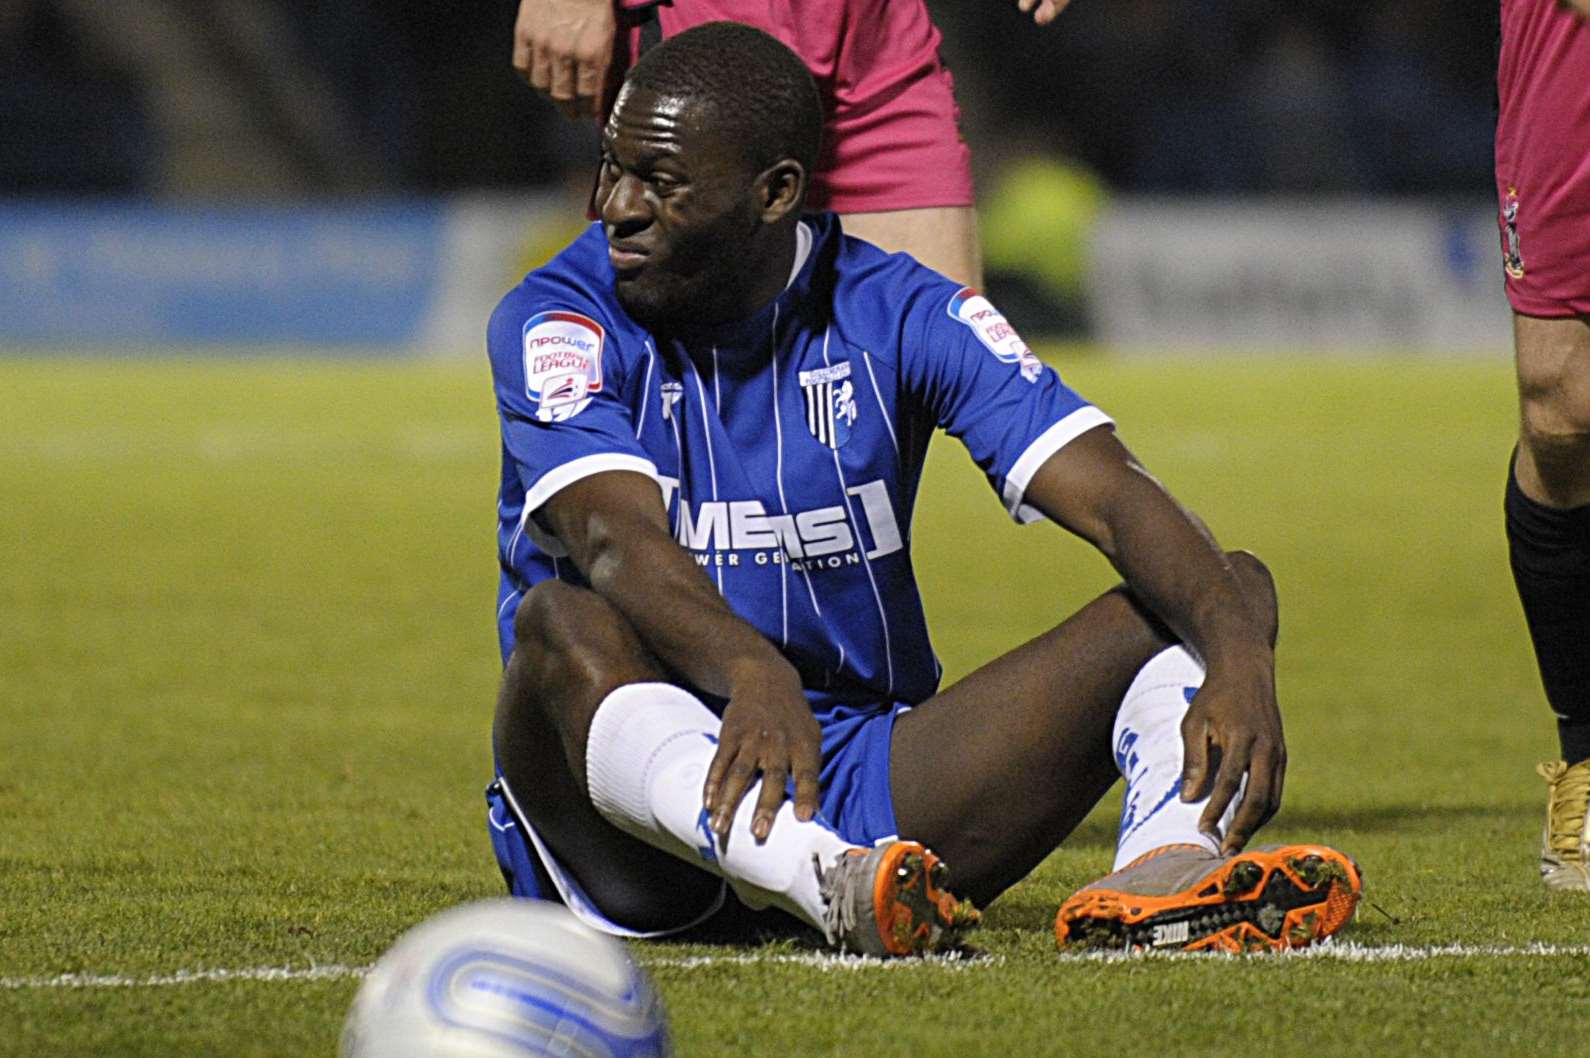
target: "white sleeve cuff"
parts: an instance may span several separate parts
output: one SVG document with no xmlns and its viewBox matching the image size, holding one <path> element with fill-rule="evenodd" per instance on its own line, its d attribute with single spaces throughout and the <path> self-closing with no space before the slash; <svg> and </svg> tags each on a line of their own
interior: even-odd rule
<svg viewBox="0 0 1590 1058">
<path fill-rule="evenodd" d="M 641 473 L 661 485 L 657 468 L 653 462 L 643 457 L 620 453 L 599 453 L 578 458 L 553 468 L 542 475 L 528 491 L 524 503 L 525 516 L 527 520 L 556 493 L 581 479 L 600 473 L 611 471 L 629 471 Z"/>
<path fill-rule="evenodd" d="M 1098 426 L 1112 424 L 1113 420 L 1104 412 L 1094 406 L 1085 406 L 1072 412 L 1046 430 L 1027 447 L 1006 476 L 1002 491 L 1002 497 L 1012 518 L 1020 524 L 1029 524 L 1044 518 L 1042 512 L 1022 502 L 1029 483 L 1040 467 L 1055 453 L 1082 434 Z"/>
</svg>

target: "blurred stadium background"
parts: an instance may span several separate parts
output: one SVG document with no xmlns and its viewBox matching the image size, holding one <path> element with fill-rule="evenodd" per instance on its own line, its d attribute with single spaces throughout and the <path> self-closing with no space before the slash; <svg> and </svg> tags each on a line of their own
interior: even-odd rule
<svg viewBox="0 0 1590 1058">
<path fill-rule="evenodd" d="M 578 223 L 595 151 L 595 127 L 563 121 L 514 76 L 507 60 L 515 4 L 282 0 L 0 0 L 0 348 L 38 350 L 276 347 L 474 356 L 484 316 L 499 292 L 564 241 Z M 1002 0 L 929 4 L 942 29 L 978 171 L 991 292 L 1031 336 L 1073 336 L 1117 348 L 1496 350 L 1507 340 L 1489 188 L 1496 4 L 1235 0 L 1079 0 L 1045 31 Z"/>
<path fill-rule="evenodd" d="M 595 127 L 561 120 L 509 68 L 514 1 L 0 0 L 0 862 L 0 1056 L 329 1055 L 360 969 L 426 914 L 500 889 L 480 818 L 497 659 L 491 628 L 496 427 L 482 349 L 485 317 L 501 292 L 579 230 L 594 157 Z M 1111 862 L 1113 797 L 1033 876 L 992 907 L 981 942 L 996 958 L 945 984 L 953 970 L 837 973 L 795 940 L 760 946 L 650 945 L 640 955 L 663 989 L 684 1055 L 1229 1054 L 1233 1044 L 1275 1053 L 1538 1056 L 1584 1034 L 1590 906 L 1545 894 L 1532 874 L 1542 788 L 1530 768 L 1552 735 L 1507 571 L 1499 503 L 1515 412 L 1490 167 L 1497 3 L 1414 0 L 1075 0 L 1054 26 L 1036 30 L 1009 0 L 933 0 L 978 170 L 991 295 L 1082 391 L 1116 414 L 1132 447 L 1230 544 L 1254 547 L 1277 570 L 1286 612 L 1279 664 L 1292 763 L 1274 840 L 1327 840 L 1361 858 L 1376 902 L 1331 959 L 1153 966 L 1057 961 L 1048 931 L 1057 902 Z M 1015 529 L 951 441 L 932 456 L 913 537 L 926 601 L 949 679 L 1043 629 L 1114 578 L 1103 562 L 1057 531 Z M 1143 1024 L 1134 1052 L 1119 1010 Z"/>
</svg>

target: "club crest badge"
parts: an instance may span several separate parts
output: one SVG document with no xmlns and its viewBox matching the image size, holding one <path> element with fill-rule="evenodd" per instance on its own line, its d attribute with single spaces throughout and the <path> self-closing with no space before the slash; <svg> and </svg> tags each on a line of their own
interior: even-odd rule
<svg viewBox="0 0 1590 1058">
<path fill-rule="evenodd" d="M 676 408 L 683 396 L 683 384 L 676 381 L 666 381 L 661 383 L 660 389 L 662 418 L 665 422 L 673 419 Z"/>
<path fill-rule="evenodd" d="M 568 419 L 581 412 L 602 389 L 601 360 L 605 332 L 601 324 L 579 313 L 555 310 L 536 314 L 525 323 L 523 334 L 523 349 L 526 393 L 540 422 L 556 422 Z"/>
<path fill-rule="evenodd" d="M 799 372 L 799 381 L 805 399 L 805 418 L 811 434 L 821 443 L 836 450 L 847 442 L 858 416 L 858 409 L 849 361 L 842 362 L 815 370 Z"/>
<path fill-rule="evenodd" d="M 1029 382 L 1036 382 L 1043 370 L 1042 364 L 1001 313 L 983 296 L 972 287 L 964 287 L 951 298 L 947 306 L 948 315 L 971 329 L 981 343 L 1002 363 L 1019 367 L 1022 376 Z"/>
<path fill-rule="evenodd" d="M 1509 187 L 1503 206 L 1501 217 L 1503 224 L 1503 240 L 1502 245 L 1505 272 L 1512 278 L 1519 279 L 1524 277 L 1525 269 L 1521 251 L 1521 243 L 1517 225 L 1517 221 L 1520 203 L 1516 188 Z"/>
</svg>

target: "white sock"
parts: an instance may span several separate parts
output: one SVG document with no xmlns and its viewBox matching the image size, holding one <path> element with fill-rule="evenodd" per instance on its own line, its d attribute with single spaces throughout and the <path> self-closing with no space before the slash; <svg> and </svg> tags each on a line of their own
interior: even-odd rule
<svg viewBox="0 0 1590 1058">
<path fill-rule="evenodd" d="M 792 803 L 786 800 L 778 810 L 767 842 L 757 845 L 750 828 L 761 784 L 754 784 L 740 803 L 728 836 L 720 840 L 710 831 L 701 798 L 705 777 L 716 750 L 721 721 L 691 693 L 666 683 L 639 683 L 617 688 L 604 699 L 594 716 L 587 744 L 588 792 L 596 808 L 610 822 L 638 838 L 726 879 L 741 900 L 754 909 L 774 905 L 822 930 L 824 907 L 813 857 L 824 867 L 852 846 L 818 821 L 801 822 L 795 818 Z"/>
<path fill-rule="evenodd" d="M 1127 691 L 1116 718 L 1113 739 L 1116 762 L 1126 783 L 1114 870 L 1118 870 L 1150 850 L 1169 844 L 1195 844 L 1218 854 L 1219 844 L 1197 828 L 1208 798 L 1189 803 L 1181 800 L 1184 747 L 1180 728 L 1193 694 L 1204 683 L 1205 667 L 1186 648 L 1178 646 L 1161 651 L 1142 668 Z M 1228 826 L 1241 790 L 1220 822 L 1221 833 Z"/>
</svg>

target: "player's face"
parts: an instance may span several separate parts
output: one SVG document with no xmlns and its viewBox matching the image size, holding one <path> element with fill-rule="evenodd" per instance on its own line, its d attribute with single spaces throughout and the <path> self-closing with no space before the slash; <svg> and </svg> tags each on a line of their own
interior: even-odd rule
<svg viewBox="0 0 1590 1058">
<path fill-rule="evenodd" d="M 621 92 L 604 131 L 602 168 L 596 199 L 606 234 L 618 301 L 630 316 L 649 329 L 675 330 L 736 319 L 757 307 L 747 304 L 748 292 L 758 287 L 758 240 L 764 226 L 754 191 L 756 178 L 734 148 L 704 126 L 698 113 L 677 97 L 627 87 Z"/>
</svg>

